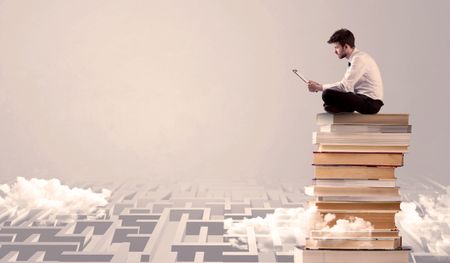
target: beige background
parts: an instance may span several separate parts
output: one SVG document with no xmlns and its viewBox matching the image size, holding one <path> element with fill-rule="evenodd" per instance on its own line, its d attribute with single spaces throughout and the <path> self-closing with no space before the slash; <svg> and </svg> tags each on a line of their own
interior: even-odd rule
<svg viewBox="0 0 450 263">
<path fill-rule="evenodd" d="M 346 61 L 338 60 L 326 41 L 337 28 L 346 27 L 354 31 L 357 47 L 371 54 L 380 65 L 385 85 L 385 106 L 382 113 L 410 113 L 413 132 L 411 152 L 406 158 L 406 166 L 399 170 L 400 177 L 410 174 L 426 176 L 446 184 L 450 183 L 450 175 L 447 168 L 449 141 L 448 136 L 450 107 L 448 78 L 450 66 L 449 1 L 287 1 L 223 0 L 173 1 L 113 1 L 109 0 L 63 1 L 0 1 L 0 178 L 8 180 L 17 176 L 100 179 L 115 179 L 131 177 L 173 177 L 244 178 L 265 177 L 292 180 L 311 177 L 311 134 L 315 128 L 315 114 L 322 111 L 320 95 L 307 92 L 306 88 L 290 71 L 296 67 L 307 77 L 320 82 L 332 82 L 340 79 L 346 69 Z"/>
</svg>

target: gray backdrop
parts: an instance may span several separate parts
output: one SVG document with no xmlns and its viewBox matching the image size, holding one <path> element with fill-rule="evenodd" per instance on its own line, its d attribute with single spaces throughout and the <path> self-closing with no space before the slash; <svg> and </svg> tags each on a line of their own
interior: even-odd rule
<svg viewBox="0 0 450 263">
<path fill-rule="evenodd" d="M 341 78 L 346 68 L 346 61 L 336 59 L 332 47 L 325 42 L 335 30 L 344 27 L 351 29 L 357 38 L 357 47 L 371 54 L 380 66 L 385 86 L 385 104 L 382 113 L 409 113 L 413 129 L 412 145 L 404 167 L 399 170 L 399 178 L 411 174 L 433 178 L 444 184 L 450 183 L 450 175 L 447 169 L 449 141 L 448 136 L 450 107 L 448 102 L 449 48 L 450 1 L 287 1 L 226 0 L 168 1 L 113 1 L 109 0 L 69 1 L 12 1 L 0 1 L 0 178 L 13 178 L 17 176 L 100 179 L 163 176 L 235 178 L 276 177 L 286 181 L 311 177 L 311 134 L 315 129 L 315 115 L 322 111 L 320 95 L 310 93 L 290 69 L 297 68 L 308 78 L 321 82 L 333 82 Z"/>
</svg>

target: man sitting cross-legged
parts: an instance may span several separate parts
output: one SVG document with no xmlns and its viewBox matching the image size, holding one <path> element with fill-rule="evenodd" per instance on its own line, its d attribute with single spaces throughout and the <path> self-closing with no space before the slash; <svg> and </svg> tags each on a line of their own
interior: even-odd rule
<svg viewBox="0 0 450 263">
<path fill-rule="evenodd" d="M 322 98 L 324 102 L 324 110 L 330 113 L 351 112 L 356 111 L 363 114 L 376 114 L 384 104 L 382 100 L 383 94 L 383 86 L 380 71 L 375 61 L 366 53 L 359 50 L 355 47 L 355 39 L 351 31 L 344 29 L 340 29 L 333 34 L 328 41 L 328 43 L 334 45 L 335 54 L 341 59 L 348 58 L 348 68 L 342 80 L 332 84 L 320 84 L 311 80 L 308 83 L 308 89 L 312 92 L 322 91 Z"/>
</svg>

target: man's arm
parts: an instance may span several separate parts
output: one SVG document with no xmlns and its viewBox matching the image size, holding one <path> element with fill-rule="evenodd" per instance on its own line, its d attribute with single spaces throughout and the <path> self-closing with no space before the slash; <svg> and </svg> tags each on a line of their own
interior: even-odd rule
<svg viewBox="0 0 450 263">
<path fill-rule="evenodd" d="M 347 70 L 342 80 L 338 82 L 331 84 L 326 84 L 322 85 L 322 90 L 328 89 L 332 89 L 344 92 L 354 92 L 354 87 L 357 81 L 361 78 L 364 73 L 365 68 L 365 64 L 361 57 L 355 57 L 352 62 L 352 64 Z"/>
</svg>

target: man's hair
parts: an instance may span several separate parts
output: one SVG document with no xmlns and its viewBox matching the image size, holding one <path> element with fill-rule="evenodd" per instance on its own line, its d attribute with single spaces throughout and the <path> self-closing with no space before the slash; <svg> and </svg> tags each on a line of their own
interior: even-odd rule
<svg viewBox="0 0 450 263">
<path fill-rule="evenodd" d="M 338 43 L 343 46 L 346 44 L 347 44 L 352 48 L 356 47 L 355 46 L 355 39 L 353 34 L 350 30 L 343 28 L 338 30 L 330 37 L 330 38 L 327 43 L 330 44 L 334 43 Z"/>
</svg>

